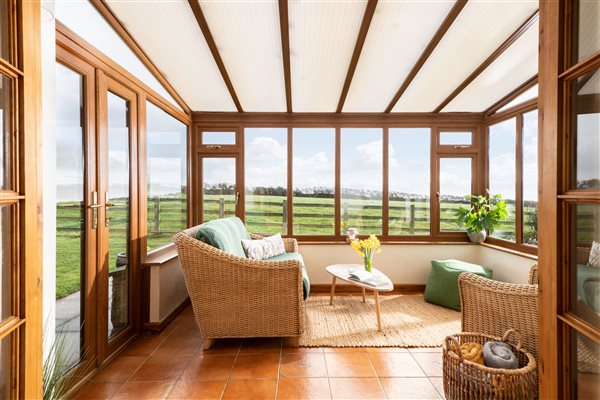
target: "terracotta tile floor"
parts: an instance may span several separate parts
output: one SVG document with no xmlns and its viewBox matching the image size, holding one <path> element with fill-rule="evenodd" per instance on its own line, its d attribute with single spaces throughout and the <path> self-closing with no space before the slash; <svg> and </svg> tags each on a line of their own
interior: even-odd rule
<svg viewBox="0 0 600 400">
<path fill-rule="evenodd" d="M 441 376 L 441 349 L 420 348 L 414 349 L 392 348 L 286 348 L 281 339 L 229 340 L 217 341 L 210 350 L 203 351 L 197 328 L 189 307 L 161 334 L 143 337 L 127 349 L 116 359 L 96 374 L 93 379 L 74 395 L 75 399 L 272 399 L 443 399 L 443 386 Z"/>
</svg>

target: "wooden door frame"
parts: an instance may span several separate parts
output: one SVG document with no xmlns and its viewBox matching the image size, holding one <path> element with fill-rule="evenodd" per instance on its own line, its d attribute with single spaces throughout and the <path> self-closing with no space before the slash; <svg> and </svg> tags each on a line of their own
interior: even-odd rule
<svg viewBox="0 0 600 400">
<path fill-rule="evenodd" d="M 129 304 L 128 317 L 129 325 L 112 338 L 108 340 L 108 280 L 109 276 L 108 253 L 109 231 L 103 222 L 98 224 L 98 283 L 98 309 L 97 313 L 99 323 L 97 346 L 98 364 L 102 365 L 116 350 L 125 345 L 136 336 L 139 330 L 139 292 L 137 283 L 139 272 L 139 242 L 138 175 L 137 171 L 138 159 L 138 113 L 137 108 L 140 100 L 137 92 L 129 88 L 106 74 L 102 70 L 97 70 L 96 78 L 97 108 L 97 121 L 98 195 L 100 203 L 105 203 L 108 179 L 108 126 L 106 122 L 108 118 L 107 99 L 109 91 L 129 102 L 129 176 L 130 180 L 129 189 L 129 246 L 128 263 L 129 271 L 128 290 Z M 99 221 L 106 221 L 106 205 L 99 209 Z"/>
<path fill-rule="evenodd" d="M 84 154 L 84 174 L 85 240 L 84 244 L 85 248 L 84 269 L 85 280 L 81 297 L 85 299 L 85 311 L 82 317 L 84 330 L 84 345 L 81 364 L 72 371 L 73 376 L 87 372 L 96 365 L 97 337 L 97 330 L 95 326 L 97 322 L 97 285 L 95 284 L 98 271 L 97 258 L 97 229 L 92 228 L 93 211 L 90 207 L 93 203 L 92 193 L 97 190 L 97 168 L 96 161 L 97 157 L 96 138 L 96 98 L 95 94 L 96 76 L 96 70 L 92 65 L 57 46 L 56 53 L 56 62 L 82 76 L 83 80 L 83 113 L 82 118 Z"/>
</svg>

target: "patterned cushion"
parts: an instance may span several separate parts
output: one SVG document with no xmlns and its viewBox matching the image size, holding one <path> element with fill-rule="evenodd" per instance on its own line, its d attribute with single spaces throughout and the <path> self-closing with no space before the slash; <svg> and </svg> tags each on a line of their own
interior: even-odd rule
<svg viewBox="0 0 600 400">
<path fill-rule="evenodd" d="M 266 259 L 285 253 L 285 247 L 280 234 L 278 234 L 258 240 L 241 240 L 244 249 L 248 257 L 252 259 L 261 260 Z"/>
<path fill-rule="evenodd" d="M 593 241 L 592 246 L 590 251 L 588 265 L 595 267 L 600 268 L 600 243 Z"/>
</svg>

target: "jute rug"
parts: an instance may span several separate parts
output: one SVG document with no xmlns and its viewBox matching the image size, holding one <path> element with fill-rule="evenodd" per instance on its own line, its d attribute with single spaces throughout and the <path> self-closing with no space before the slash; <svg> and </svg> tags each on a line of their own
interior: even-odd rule
<svg viewBox="0 0 600 400">
<path fill-rule="evenodd" d="M 368 295 L 366 304 L 362 302 L 362 296 L 341 296 L 335 296 L 333 305 L 329 305 L 329 296 L 310 296 L 306 304 L 307 319 L 305 330 L 299 344 L 304 347 L 429 347 L 440 346 L 446 336 L 460 331 L 460 313 L 425 302 L 422 295 L 380 295 L 382 331 L 378 333 L 375 309 L 374 298 Z"/>
</svg>

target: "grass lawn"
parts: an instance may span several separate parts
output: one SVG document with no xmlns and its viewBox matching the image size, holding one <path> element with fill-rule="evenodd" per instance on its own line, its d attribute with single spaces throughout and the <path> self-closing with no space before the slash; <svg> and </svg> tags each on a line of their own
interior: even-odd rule
<svg viewBox="0 0 600 400">
<path fill-rule="evenodd" d="M 82 256 L 81 209 L 75 203 L 60 203 L 57 210 L 57 278 L 56 297 L 60 298 L 80 290 L 80 272 Z M 185 198 L 169 198 L 148 202 L 148 245 L 150 249 L 170 243 L 173 234 L 186 227 Z M 286 233 L 287 225 L 286 196 L 245 195 L 246 224 L 250 232 L 266 234 Z M 293 198 L 294 212 L 294 235 L 334 235 L 334 198 L 298 197 Z M 389 231 L 390 235 L 429 234 L 430 230 L 429 200 L 411 200 L 389 199 Z M 381 200 L 342 199 L 342 233 L 349 227 L 357 227 L 362 234 L 381 234 L 382 225 Z M 116 255 L 126 250 L 126 208 L 123 202 L 120 207 L 111 208 L 111 226 L 109 264 L 111 270 L 116 267 Z M 205 195 L 204 220 L 220 218 L 220 198 L 224 197 L 224 217 L 235 215 L 235 199 L 233 195 Z M 460 203 L 443 203 L 441 209 L 441 230 L 446 231 L 457 231 L 454 212 Z M 515 240 L 515 204 L 509 204 L 510 218 L 498 226 L 493 236 Z M 525 238 L 535 238 L 536 231 L 531 221 L 535 208 L 525 207 Z M 157 217 L 157 206 L 161 210 Z"/>
</svg>

